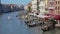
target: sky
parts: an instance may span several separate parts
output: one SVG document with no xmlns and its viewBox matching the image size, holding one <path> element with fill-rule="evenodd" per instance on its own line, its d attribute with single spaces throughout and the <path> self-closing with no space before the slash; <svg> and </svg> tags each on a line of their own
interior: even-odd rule
<svg viewBox="0 0 60 34">
<path fill-rule="evenodd" d="M 33 0 L 1 0 L 1 3 L 4 4 L 24 4 L 25 5 L 32 1 Z"/>
</svg>

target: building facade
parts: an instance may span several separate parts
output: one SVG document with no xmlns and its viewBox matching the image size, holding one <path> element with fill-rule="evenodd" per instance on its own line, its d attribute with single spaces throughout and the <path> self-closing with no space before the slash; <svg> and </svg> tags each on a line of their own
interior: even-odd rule
<svg viewBox="0 0 60 34">
<path fill-rule="evenodd" d="M 0 3 L 0 13 L 2 9 L 1 10 L 2 7 Z"/>
<path fill-rule="evenodd" d="M 55 0 L 48 0 L 48 8 L 49 14 L 55 14 Z"/>
<path fill-rule="evenodd" d="M 43 14 L 48 13 L 48 0 L 38 0 L 39 4 L 39 9 L 40 13 L 38 14 L 45 15 Z M 38 3 L 37 2 L 37 4 L 38 4 Z"/>
<path fill-rule="evenodd" d="M 60 14 L 60 0 L 55 0 L 55 14 Z"/>
<path fill-rule="evenodd" d="M 31 11 L 35 13 L 38 12 L 37 8 L 38 8 L 40 13 L 38 14 L 42 14 L 42 15 L 46 13 L 53 14 L 60 14 L 60 0 L 38 0 L 39 4 L 38 5 L 37 0 L 32 0 L 31 5 L 32 3 L 31 9 L 33 10 Z M 36 6 L 39 5 L 39 8 Z"/>
<path fill-rule="evenodd" d="M 32 12 L 36 12 L 34 13 L 38 12 L 40 14 L 45 15 L 43 14 L 48 13 L 48 9 L 47 11 L 48 7 L 48 0 L 37 0 L 39 1 L 35 0 L 32 0 L 32 4 L 31 9 L 32 7 Z"/>
<path fill-rule="evenodd" d="M 24 8 L 27 12 L 28 10 L 28 5 L 25 5 Z"/>
<path fill-rule="evenodd" d="M 40 0 L 39 6 L 40 14 L 42 14 L 42 16 L 45 12 L 45 0 Z"/>
<path fill-rule="evenodd" d="M 7 4 L 2 4 L 1 10 L 2 9 L 1 11 L 4 13 L 5 12 L 10 12 L 11 10 L 10 6 Z"/>
<path fill-rule="evenodd" d="M 32 7 L 32 12 L 36 12 L 37 10 L 37 0 L 32 0 L 31 5 L 32 3 L 31 9 Z"/>
</svg>

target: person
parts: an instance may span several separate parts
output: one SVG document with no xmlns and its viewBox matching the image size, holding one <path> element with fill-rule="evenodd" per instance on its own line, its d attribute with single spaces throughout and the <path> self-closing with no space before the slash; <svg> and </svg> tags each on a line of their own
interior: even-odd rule
<svg viewBox="0 0 60 34">
<path fill-rule="evenodd" d="M 55 24 L 57 24 L 57 23 L 54 18 L 51 18 L 50 20 L 52 23 L 53 28 L 55 28 Z"/>
</svg>

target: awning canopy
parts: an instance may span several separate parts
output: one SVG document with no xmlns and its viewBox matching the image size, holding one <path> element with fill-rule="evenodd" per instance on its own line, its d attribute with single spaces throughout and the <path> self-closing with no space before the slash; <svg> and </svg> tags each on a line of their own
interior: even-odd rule
<svg viewBox="0 0 60 34">
<path fill-rule="evenodd" d="M 50 17 L 50 16 L 38 15 L 36 15 L 37 17 L 44 18 Z"/>
<path fill-rule="evenodd" d="M 56 20 L 60 20 L 60 14 L 46 14 L 46 16 L 49 16 L 55 18 Z"/>
</svg>

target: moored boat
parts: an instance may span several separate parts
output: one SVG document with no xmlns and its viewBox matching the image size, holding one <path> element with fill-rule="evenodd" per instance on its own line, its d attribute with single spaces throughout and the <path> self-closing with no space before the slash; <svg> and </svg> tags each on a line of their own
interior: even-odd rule
<svg viewBox="0 0 60 34">
<path fill-rule="evenodd" d="M 0 14 L 1 15 L 2 15 L 1 11 Z"/>
<path fill-rule="evenodd" d="M 51 18 L 45 22 L 44 21 L 44 25 L 43 23 L 42 26 L 41 30 L 45 31 L 49 31 L 50 30 L 55 29 L 55 25 L 58 23 L 55 21 L 56 20 Z"/>
</svg>

